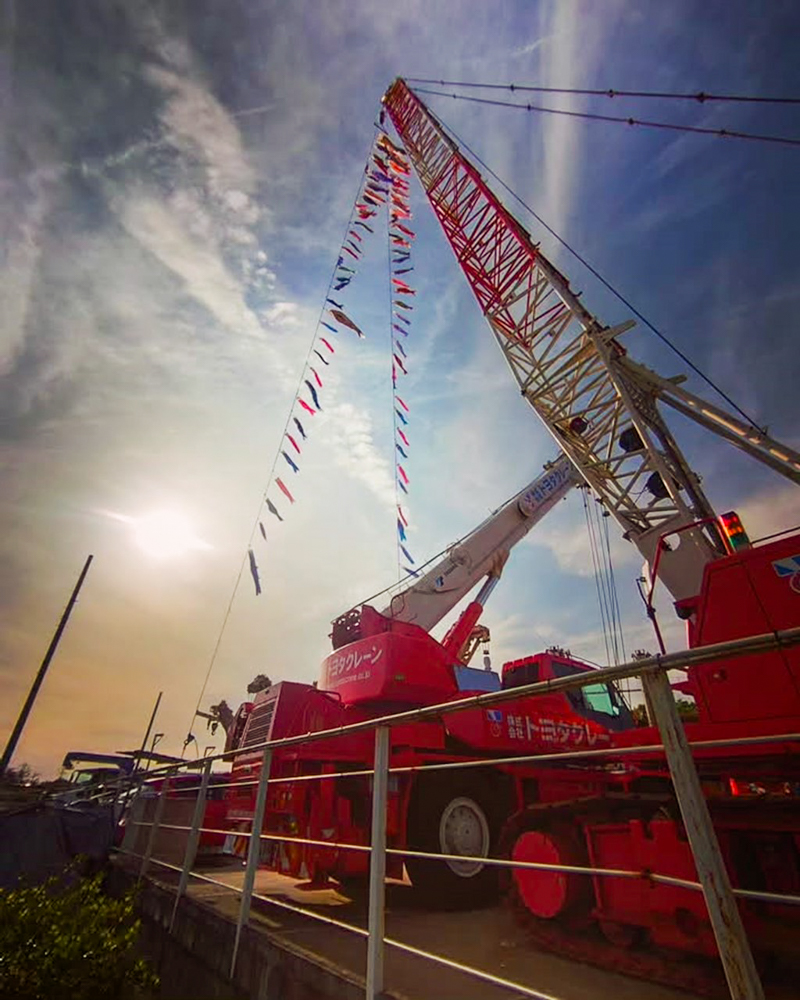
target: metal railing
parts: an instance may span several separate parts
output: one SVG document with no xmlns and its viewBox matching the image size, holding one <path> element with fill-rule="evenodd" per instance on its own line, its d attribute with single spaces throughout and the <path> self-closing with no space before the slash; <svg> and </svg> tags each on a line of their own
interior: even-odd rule
<svg viewBox="0 0 800 1000">
<path fill-rule="evenodd" d="M 140 859 L 139 878 L 144 876 L 152 863 L 180 873 L 170 925 L 171 931 L 190 878 L 226 887 L 241 895 L 229 972 L 234 977 L 243 927 L 248 922 L 253 898 L 364 937 L 367 942 L 366 999 L 377 1000 L 384 990 L 384 950 L 386 945 L 525 996 L 554 1000 L 545 993 L 385 936 L 385 880 L 387 856 L 447 862 L 473 862 L 500 868 L 543 870 L 607 878 L 643 879 L 702 893 L 732 1000 L 762 1000 L 763 992 L 736 898 L 800 906 L 800 896 L 732 887 L 722 858 L 692 752 L 734 746 L 800 743 L 800 732 L 688 742 L 667 675 L 667 670 L 800 644 L 800 628 L 650 658 L 496 692 L 484 693 L 331 729 L 283 738 L 134 776 L 121 790 L 128 807 L 147 782 L 162 778 L 152 820 L 143 823 L 130 815 L 120 852 Z M 467 856 L 386 847 L 386 828 L 389 776 L 451 770 L 624 757 L 664 754 L 698 876 L 696 881 L 648 871 Z M 616 681 L 639 676 L 662 742 L 628 747 L 608 747 L 417 765 L 390 766 L 391 731 L 394 726 L 434 719 L 476 707 L 487 708 L 510 701 Z M 262 842 L 277 842 L 370 853 L 367 930 L 253 891 Z M 371 845 L 344 843 L 263 832 L 268 785 L 355 777 L 372 777 Z M 234 832 L 249 842 L 242 887 L 234 886 L 194 870 L 201 834 L 230 834 L 231 830 L 204 827 L 203 823 L 214 762 L 262 752 L 258 779 L 220 783 L 214 787 L 257 787 L 251 830 Z M 332 771 L 288 777 L 270 777 L 274 751 L 373 730 L 375 734 L 373 767 L 350 771 Z M 199 784 L 180 788 L 180 793 L 197 792 L 190 826 L 163 823 L 163 810 L 177 771 L 203 769 Z M 152 856 L 159 829 L 188 833 L 182 867 Z M 144 855 L 132 851 L 140 827 L 150 827 Z"/>
</svg>

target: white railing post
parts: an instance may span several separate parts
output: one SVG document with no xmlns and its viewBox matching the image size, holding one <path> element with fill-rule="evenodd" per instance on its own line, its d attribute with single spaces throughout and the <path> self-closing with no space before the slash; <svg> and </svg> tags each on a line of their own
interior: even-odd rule
<svg viewBox="0 0 800 1000">
<path fill-rule="evenodd" d="M 366 1000 L 377 1000 L 383 992 L 384 982 L 385 890 L 387 799 L 390 728 L 384 725 L 375 729 L 370 868 L 366 992 Z"/>
<path fill-rule="evenodd" d="M 125 817 L 125 828 L 121 845 L 121 851 L 132 853 L 138 831 L 137 818 L 142 806 L 138 804 L 143 801 L 141 794 L 142 786 L 138 785 L 134 791 L 134 783 L 131 779 L 123 796 L 118 823 Z"/>
<path fill-rule="evenodd" d="M 159 828 L 162 820 L 165 803 L 167 798 L 170 784 L 170 775 L 167 775 L 164 779 L 161 787 L 159 791 L 159 796 L 156 804 L 155 813 L 151 825 L 146 850 L 141 865 L 139 873 L 139 881 L 143 878 L 149 865 Z"/>
<path fill-rule="evenodd" d="M 230 968 L 229 978 L 233 979 L 242 929 L 249 918 L 251 901 L 256 871 L 260 856 L 261 838 L 271 764 L 271 749 L 268 745 L 263 754 L 256 800 L 250 835 L 247 860 Z"/>
<path fill-rule="evenodd" d="M 763 990 L 721 853 L 692 755 L 688 746 L 682 721 L 678 713 L 673 693 L 665 671 L 642 674 L 643 686 L 660 733 L 689 843 L 691 848 L 732 1000 L 763 1000 Z"/>
<path fill-rule="evenodd" d="M 195 862 L 200 836 L 200 830 L 205 812 L 207 794 L 213 762 L 209 760 L 205 762 L 200 786 L 198 790 L 191 826 L 187 840 L 182 870 L 171 917 L 169 932 L 172 932 L 180 900 L 185 892 L 188 884 L 189 874 Z"/>
</svg>

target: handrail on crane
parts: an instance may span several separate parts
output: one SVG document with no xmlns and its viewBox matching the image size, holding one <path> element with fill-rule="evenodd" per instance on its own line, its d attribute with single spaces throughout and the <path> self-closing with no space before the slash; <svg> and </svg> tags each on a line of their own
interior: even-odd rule
<svg viewBox="0 0 800 1000">
<path fill-rule="evenodd" d="M 706 517 L 664 532 L 659 536 L 656 548 L 656 553 L 652 567 L 648 566 L 647 570 L 650 581 L 649 589 L 646 597 L 642 593 L 647 615 L 653 625 L 659 647 L 662 654 L 666 653 L 666 649 L 657 619 L 657 615 L 653 599 L 655 588 L 658 578 L 658 573 L 662 552 L 670 550 L 666 541 L 668 537 L 708 524 L 717 524 L 717 517 Z M 731 549 L 727 538 L 721 533 L 730 555 Z"/>
<path fill-rule="evenodd" d="M 648 567 L 648 574 L 650 578 L 650 586 L 646 602 L 648 607 L 652 607 L 652 598 L 654 593 L 662 552 L 670 550 L 666 540 L 667 538 L 707 524 L 717 524 L 718 520 L 716 517 L 706 517 L 678 527 L 665 532 L 660 535 L 657 543 L 656 554 L 652 567 Z M 722 534 L 723 540 L 729 554 L 734 552 L 723 532 Z"/>
</svg>

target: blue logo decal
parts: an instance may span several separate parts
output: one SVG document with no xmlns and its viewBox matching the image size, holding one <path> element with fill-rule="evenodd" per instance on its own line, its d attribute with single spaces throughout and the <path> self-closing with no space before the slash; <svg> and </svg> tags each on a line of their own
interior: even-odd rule
<svg viewBox="0 0 800 1000">
<path fill-rule="evenodd" d="M 785 577 L 792 576 L 800 572 L 800 554 L 794 556 L 777 560 L 772 562 L 772 566 L 779 577 Z"/>
</svg>

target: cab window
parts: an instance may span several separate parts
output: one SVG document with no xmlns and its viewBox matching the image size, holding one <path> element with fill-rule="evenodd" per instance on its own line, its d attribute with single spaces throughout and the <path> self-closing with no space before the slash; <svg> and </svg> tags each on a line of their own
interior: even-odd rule
<svg viewBox="0 0 800 1000">
<path fill-rule="evenodd" d="M 618 731 L 634 728 L 634 721 L 627 705 L 613 684 L 589 684 L 584 687 L 568 690 L 566 694 L 571 707 L 577 714 L 594 721 L 614 731 Z M 565 677 L 586 674 L 586 670 L 575 664 L 552 661 L 552 668 L 556 677 Z"/>
<path fill-rule="evenodd" d="M 612 693 L 608 686 L 604 684 L 586 686 L 582 689 L 584 698 L 592 710 L 615 716 L 619 716 L 621 712 L 621 706 L 612 699 Z"/>
</svg>

